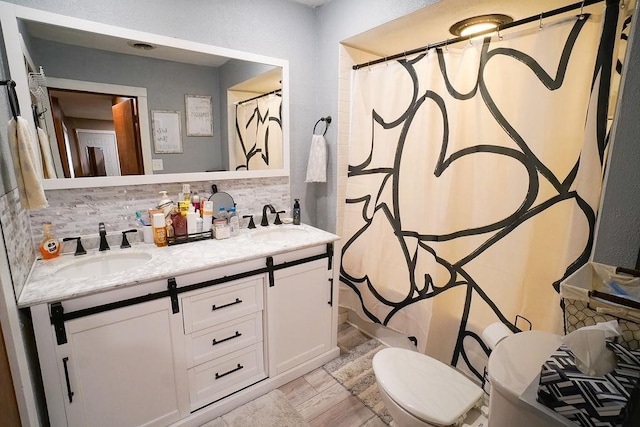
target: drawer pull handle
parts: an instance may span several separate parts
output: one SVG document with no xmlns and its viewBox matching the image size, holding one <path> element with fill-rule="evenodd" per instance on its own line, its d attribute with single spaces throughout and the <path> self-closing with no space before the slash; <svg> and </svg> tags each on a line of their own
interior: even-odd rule
<svg viewBox="0 0 640 427">
<path fill-rule="evenodd" d="M 240 370 L 244 368 L 241 364 L 238 363 L 236 368 L 233 369 L 225 373 L 221 374 L 216 373 L 215 376 L 215 378 L 216 380 L 221 378 L 232 373 Z"/>
<path fill-rule="evenodd" d="M 67 357 L 62 358 L 64 370 L 66 383 L 66 384 L 69 403 L 72 403 L 73 399 L 74 393 L 71 389 L 71 387 L 68 368 L 68 362 L 69 358 Z"/>
<path fill-rule="evenodd" d="M 220 340 L 213 339 L 212 343 L 212 347 L 216 345 L 224 342 L 241 336 L 242 334 L 238 331 L 236 331 L 234 335 L 228 337 Z"/>
<path fill-rule="evenodd" d="M 235 298 L 237 299 L 233 302 L 219 306 L 216 306 L 215 303 L 212 307 L 212 311 L 214 311 L 220 309 L 237 304 L 239 304 L 243 302 L 241 299 L 237 298 Z"/>
</svg>

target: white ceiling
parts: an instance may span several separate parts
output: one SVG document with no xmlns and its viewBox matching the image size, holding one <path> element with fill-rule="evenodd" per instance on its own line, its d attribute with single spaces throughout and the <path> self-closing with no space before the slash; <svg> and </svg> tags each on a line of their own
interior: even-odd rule
<svg viewBox="0 0 640 427">
<path fill-rule="evenodd" d="M 332 0 L 288 0 L 290 1 L 298 3 L 314 8 L 322 5 L 327 3 Z"/>
<path fill-rule="evenodd" d="M 487 14 L 497 13 L 511 16 L 515 21 L 572 4 L 578 3 L 575 0 L 442 0 L 434 4 L 423 8 L 343 41 L 345 45 L 356 48 L 364 53 L 361 58 L 357 52 L 352 53 L 357 61 L 366 61 L 372 59 L 365 52 L 381 57 L 392 55 L 455 38 L 449 31 L 450 26 L 457 22 L 470 17 Z M 626 10 L 633 10 L 636 0 L 626 0 Z M 589 7 L 602 9 L 604 2 Z M 575 15 L 577 11 L 569 12 Z"/>
</svg>

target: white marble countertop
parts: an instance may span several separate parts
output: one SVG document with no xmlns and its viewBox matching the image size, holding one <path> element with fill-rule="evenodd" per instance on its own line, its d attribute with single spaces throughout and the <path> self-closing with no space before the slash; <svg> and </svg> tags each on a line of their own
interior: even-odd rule
<svg viewBox="0 0 640 427">
<path fill-rule="evenodd" d="M 170 277 L 292 251 L 329 243 L 338 240 L 338 236 L 310 226 L 303 224 L 298 226 L 286 225 L 259 227 L 254 230 L 241 229 L 239 235 L 223 240 L 210 239 L 165 247 L 157 247 L 152 244 L 137 243 L 126 249 L 115 247 L 106 252 L 88 251 L 87 255 L 77 256 L 66 254 L 52 260 L 37 260 L 34 264 L 17 302 L 21 308 L 44 303 L 60 301 Z M 68 279 L 55 274 L 60 270 L 73 264 L 99 257 L 140 253 L 149 254 L 152 258 L 138 266 L 117 273 L 96 277 Z M 263 233 L 277 231 L 272 238 Z M 295 229 L 290 235 L 286 235 L 288 229 Z"/>
</svg>

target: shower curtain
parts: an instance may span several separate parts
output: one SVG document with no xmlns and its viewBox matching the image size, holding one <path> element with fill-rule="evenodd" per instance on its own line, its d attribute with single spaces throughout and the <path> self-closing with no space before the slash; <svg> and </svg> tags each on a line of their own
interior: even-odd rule
<svg viewBox="0 0 640 427">
<path fill-rule="evenodd" d="M 514 328 L 528 329 L 527 319 L 538 330 L 563 333 L 558 283 L 587 261 L 591 250 L 607 148 L 607 110 L 616 32 L 618 25 L 618 5 L 586 7 L 582 20 L 574 15 L 545 20 L 541 26 L 517 27 L 501 34 L 374 66 L 352 72 L 351 121 L 344 220 L 340 303 L 366 319 L 400 331 L 416 343 L 419 350 L 480 378 L 489 353 L 480 332 L 496 320 Z"/>
<path fill-rule="evenodd" d="M 248 170 L 281 169 L 283 165 L 283 149 L 281 111 L 281 96 L 276 94 L 270 95 L 245 102 L 236 106 L 235 165 L 232 165 L 233 170 Z"/>
</svg>

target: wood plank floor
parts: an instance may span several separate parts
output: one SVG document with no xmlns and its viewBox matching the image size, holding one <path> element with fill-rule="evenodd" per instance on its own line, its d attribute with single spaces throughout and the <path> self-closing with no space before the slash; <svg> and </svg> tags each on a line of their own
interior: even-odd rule
<svg viewBox="0 0 640 427">
<path fill-rule="evenodd" d="M 279 388 L 305 420 L 312 426 L 351 427 L 359 426 L 368 427 L 385 427 L 386 425 L 372 410 L 368 408 L 332 377 L 324 369 L 319 368 L 302 377 L 298 378 Z M 338 344 L 342 354 L 369 340 L 371 338 L 361 333 L 358 329 L 347 323 L 342 323 L 338 329 Z"/>
</svg>

